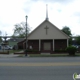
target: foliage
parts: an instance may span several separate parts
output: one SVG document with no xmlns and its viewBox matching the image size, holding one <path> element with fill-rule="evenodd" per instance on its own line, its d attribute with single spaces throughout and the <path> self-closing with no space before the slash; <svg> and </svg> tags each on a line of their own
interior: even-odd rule
<svg viewBox="0 0 80 80">
<path fill-rule="evenodd" d="M 38 50 L 37 50 L 27 49 L 29 50 L 25 50 L 25 52 L 38 52 Z"/>
<path fill-rule="evenodd" d="M 70 28 L 66 26 L 64 26 L 62 30 L 63 32 L 69 36 L 70 36 L 69 40 L 69 45 L 72 45 L 72 39 L 71 35 L 72 36 Z"/>
<path fill-rule="evenodd" d="M 0 38 L 0 43 L 2 41 L 1 36 Z M 2 33 L 0 30 L 0 32 L 0 36 Z"/>
<path fill-rule="evenodd" d="M 0 32 L 0 36 L 2 34 L 1 30 Z"/>
<path fill-rule="evenodd" d="M 64 52 L 65 54 L 66 50 L 67 49 L 62 49 L 58 50 L 56 50 L 54 51 L 60 53 Z"/>
<path fill-rule="evenodd" d="M 28 53 L 31 54 L 39 54 L 39 51 L 37 50 L 32 50 L 28 49 L 30 50 L 24 50 L 24 51 L 26 57 Z"/>
<path fill-rule="evenodd" d="M 0 36 L 0 42 L 2 42 L 2 38 Z"/>
<path fill-rule="evenodd" d="M 19 23 L 21 24 L 16 24 L 14 30 L 14 32 L 12 36 L 15 37 L 13 36 L 24 37 L 26 36 L 26 23 L 24 22 Z M 28 35 L 30 31 L 30 27 L 28 26 L 27 26 L 27 33 Z"/>
<path fill-rule="evenodd" d="M 77 44 L 80 45 L 80 36 L 76 36 L 75 41 L 76 39 Z"/>
<path fill-rule="evenodd" d="M 72 37 L 70 37 L 69 40 L 69 45 L 72 45 Z"/>
<path fill-rule="evenodd" d="M 71 32 L 70 28 L 66 26 L 64 26 L 62 30 L 63 32 L 69 36 L 73 35 L 71 33 Z"/>
<path fill-rule="evenodd" d="M 69 54 L 69 55 L 74 56 L 75 56 L 75 52 L 77 51 L 77 48 L 73 46 L 68 46 L 66 49 Z"/>
<path fill-rule="evenodd" d="M 10 54 L 18 52 L 21 52 L 23 50 L 17 50 L 11 49 L 13 50 L 9 50 L 9 52 Z"/>
</svg>

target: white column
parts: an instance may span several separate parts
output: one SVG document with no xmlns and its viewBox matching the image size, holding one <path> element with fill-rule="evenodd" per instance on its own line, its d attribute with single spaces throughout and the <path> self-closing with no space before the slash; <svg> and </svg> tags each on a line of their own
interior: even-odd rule
<svg viewBox="0 0 80 80">
<path fill-rule="evenodd" d="M 41 44 L 41 40 L 39 40 L 39 50 L 40 52 Z"/>
<path fill-rule="evenodd" d="M 53 40 L 53 52 L 54 50 L 54 38 Z"/>
<path fill-rule="evenodd" d="M 68 43 L 69 39 L 67 39 L 67 48 L 69 43 L 69 41 Z"/>
</svg>

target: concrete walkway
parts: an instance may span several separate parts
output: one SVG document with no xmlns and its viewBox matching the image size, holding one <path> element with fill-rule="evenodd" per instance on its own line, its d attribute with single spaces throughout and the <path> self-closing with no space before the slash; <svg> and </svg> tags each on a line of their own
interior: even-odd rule
<svg viewBox="0 0 80 80">
<path fill-rule="evenodd" d="M 16 54 L 15 56 L 12 52 L 12 54 L 0 54 L 0 59 L 2 57 L 3 58 L 7 58 L 14 57 L 18 57 L 20 56 Z"/>
<path fill-rule="evenodd" d="M 0 59 L 1 57 L 3 58 L 7 58 L 10 57 L 8 58 L 13 57 L 20 57 L 20 54 L 17 54 L 12 53 L 8 54 L 0 54 Z M 21 52 L 16 52 L 18 53 L 22 53 L 24 51 L 19 51 Z M 1 51 L 1 50 L 0 49 L 0 51 Z"/>
</svg>

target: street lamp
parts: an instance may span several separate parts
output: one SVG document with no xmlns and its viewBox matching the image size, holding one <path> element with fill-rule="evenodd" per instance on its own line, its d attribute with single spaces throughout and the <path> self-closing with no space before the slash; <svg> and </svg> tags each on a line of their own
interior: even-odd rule
<svg viewBox="0 0 80 80">
<path fill-rule="evenodd" d="M 28 16 L 26 16 L 26 49 L 25 56 L 27 56 L 27 20 Z"/>
</svg>

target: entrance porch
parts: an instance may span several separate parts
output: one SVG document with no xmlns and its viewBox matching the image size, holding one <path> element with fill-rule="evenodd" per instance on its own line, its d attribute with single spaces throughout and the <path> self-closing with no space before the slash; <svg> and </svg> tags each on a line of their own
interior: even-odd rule
<svg viewBox="0 0 80 80">
<path fill-rule="evenodd" d="M 67 46 L 67 40 L 65 39 L 58 39 L 60 40 L 56 39 L 49 39 L 47 40 L 28 40 L 28 50 L 32 49 L 30 50 L 34 51 L 38 51 L 40 53 L 52 53 L 56 50 L 62 50 L 60 49 L 64 50 Z"/>
</svg>

